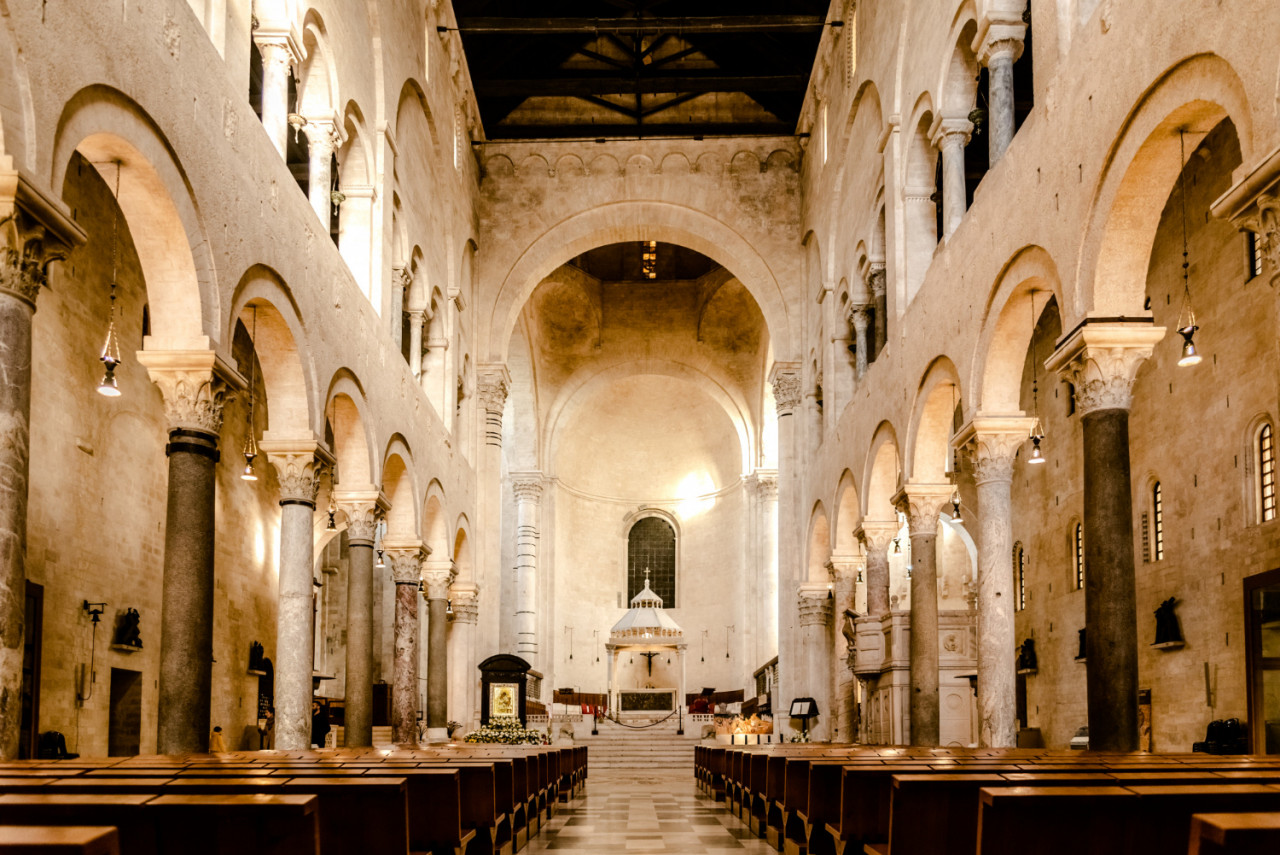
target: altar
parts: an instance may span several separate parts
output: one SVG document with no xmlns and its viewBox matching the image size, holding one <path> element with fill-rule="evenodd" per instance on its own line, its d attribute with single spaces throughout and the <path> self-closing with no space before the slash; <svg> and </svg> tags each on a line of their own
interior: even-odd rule
<svg viewBox="0 0 1280 855">
<path fill-rule="evenodd" d="M 631 608 L 612 628 L 606 647 L 608 658 L 609 714 L 616 717 L 624 713 L 641 713 L 646 712 L 669 713 L 682 709 L 685 695 L 685 657 L 687 646 L 682 629 L 663 609 L 661 598 L 649 587 L 647 572 L 644 588 L 631 600 Z M 679 686 L 675 688 L 623 688 L 618 678 L 618 659 L 623 650 L 628 652 L 651 655 L 662 650 L 675 651 L 679 660 Z"/>
<path fill-rule="evenodd" d="M 620 712 L 668 712 L 676 710 L 676 689 L 633 689 L 620 691 Z"/>
</svg>

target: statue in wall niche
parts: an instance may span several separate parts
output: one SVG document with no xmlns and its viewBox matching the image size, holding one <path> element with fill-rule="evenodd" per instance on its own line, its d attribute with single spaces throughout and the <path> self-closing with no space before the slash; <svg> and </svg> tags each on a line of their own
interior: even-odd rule
<svg viewBox="0 0 1280 855">
<path fill-rule="evenodd" d="M 1171 597 L 1163 602 L 1155 611 L 1156 625 L 1156 635 L 1155 644 L 1175 643 L 1184 641 L 1180 629 L 1178 619 L 1174 611 L 1177 601 L 1175 597 Z"/>
<path fill-rule="evenodd" d="M 138 610 L 129 607 L 121 617 L 113 644 L 138 648 L 143 648 L 139 630 L 140 616 Z"/>
<path fill-rule="evenodd" d="M 251 643 L 249 654 L 248 670 L 253 671 L 261 671 L 265 670 L 265 664 L 264 647 L 256 641 Z"/>
<path fill-rule="evenodd" d="M 1034 639 L 1028 638 L 1020 645 L 1016 666 L 1018 671 L 1033 671 L 1037 670 L 1037 657 L 1035 649 Z"/>
</svg>

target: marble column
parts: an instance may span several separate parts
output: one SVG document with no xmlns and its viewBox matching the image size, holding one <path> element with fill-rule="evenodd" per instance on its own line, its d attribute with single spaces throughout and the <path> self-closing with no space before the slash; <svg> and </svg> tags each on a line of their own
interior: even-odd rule
<svg viewBox="0 0 1280 855">
<path fill-rule="evenodd" d="M 403 351 L 403 341 L 404 309 L 409 291 L 412 285 L 412 273 L 405 267 L 398 266 L 393 268 L 391 287 L 392 288 L 390 317 L 392 338 L 397 352 Z"/>
<path fill-rule="evenodd" d="M 0 374 L 0 421 L 3 425 L 3 440 L 0 444 L 0 760 L 16 759 L 19 755 L 26 586 L 25 561 L 29 467 L 29 443 L 33 316 L 39 291 L 46 284 L 48 263 L 61 259 L 66 246 L 84 243 L 84 233 L 63 215 L 61 203 L 50 204 L 48 212 L 67 239 L 65 244 L 23 211 L 15 210 L 13 197 L 0 200 L 0 213 L 7 215 L 0 227 L 0 239 L 6 244 L 0 251 L 0 341 L 4 345 L 5 369 Z"/>
<path fill-rule="evenodd" d="M 516 502 L 516 608 L 515 612 L 516 652 L 536 669 L 538 668 L 538 630 L 537 609 L 539 580 L 538 575 L 539 509 L 542 492 L 542 474 L 538 472 L 512 473 L 512 489 Z"/>
<path fill-rule="evenodd" d="M 844 632 L 848 615 L 857 611 L 856 596 L 858 573 L 865 570 L 865 558 L 855 555 L 833 555 L 827 566 L 832 580 L 834 597 L 833 609 L 832 652 L 833 713 L 835 717 L 834 740 L 842 742 L 852 742 L 858 737 L 857 722 L 858 716 L 856 692 L 857 683 L 852 668 L 855 645 L 851 637 Z"/>
<path fill-rule="evenodd" d="M 384 556 L 390 562 L 395 589 L 394 632 L 394 657 L 392 695 L 392 739 L 395 744 L 417 743 L 418 647 L 419 630 L 418 617 L 418 587 L 422 577 L 422 563 L 431 550 L 421 544 L 392 545 L 384 542 Z"/>
<path fill-rule="evenodd" d="M 973 130 L 973 124 L 963 117 L 943 119 L 933 141 L 935 146 L 941 150 L 943 173 L 942 199 L 943 207 L 943 239 L 949 238 L 958 227 L 966 211 L 967 199 L 965 180 L 965 150 Z"/>
<path fill-rule="evenodd" d="M 259 446 L 276 469 L 280 493 L 281 520 L 280 525 L 277 631 L 274 657 L 275 723 L 275 747 L 284 750 L 305 750 L 311 746 L 311 700 L 313 695 L 314 647 L 313 627 L 314 561 L 314 514 L 321 470 L 327 456 L 314 440 L 292 443 L 264 439 Z"/>
<path fill-rule="evenodd" d="M 162 602 L 158 716 L 158 752 L 166 754 L 206 751 L 209 737 L 213 646 L 215 523 L 215 474 L 223 408 L 228 390 L 243 387 L 243 381 L 210 351 L 144 352 L 137 355 L 162 393 L 170 438 L 166 448 L 169 464 Z"/>
<path fill-rule="evenodd" d="M 442 742 L 448 739 L 448 641 L 447 630 L 449 589 L 456 575 L 452 560 L 423 562 L 423 577 L 426 587 L 425 595 L 428 605 L 427 736 L 429 742 Z"/>
<path fill-rule="evenodd" d="M 377 492 L 336 494 L 337 504 L 347 517 L 348 559 L 347 636 L 346 658 L 344 739 L 346 747 L 367 747 L 372 745 L 373 605 L 373 572 L 375 533 L 380 506 Z"/>
<path fill-rule="evenodd" d="M 755 642 L 753 656 L 746 669 L 748 675 L 778 654 L 778 551 L 777 547 L 778 525 L 778 483 L 776 470 L 760 470 L 754 472 L 747 479 L 748 501 L 753 513 L 749 525 L 748 546 L 755 583 L 753 600 L 755 604 L 753 637 Z"/>
<path fill-rule="evenodd" d="M 888 547 L 900 529 L 896 521 L 878 521 L 866 520 L 854 534 L 862 541 L 866 555 L 866 572 L 867 616 L 881 618 L 890 612 L 890 588 Z"/>
<path fill-rule="evenodd" d="M 409 365 L 412 375 L 416 379 L 421 377 L 422 367 L 422 335 L 425 316 L 423 310 L 408 310 L 410 339 L 409 352 Z"/>
<path fill-rule="evenodd" d="M 1139 747 L 1136 586 L 1128 421 L 1135 375 L 1166 331 L 1149 324 L 1094 322 L 1080 326 L 1055 351 L 1048 365 L 1076 388 L 1077 410 L 1082 419 L 1084 472 L 1083 517 L 1088 719 L 1091 749 L 1105 751 L 1136 751 Z"/>
<path fill-rule="evenodd" d="M 272 143 L 282 158 L 286 157 L 289 131 L 288 117 L 289 113 L 288 94 L 292 66 L 296 58 L 287 38 L 259 33 L 254 36 L 263 61 L 262 106 L 262 123 Z"/>
<path fill-rule="evenodd" d="M 887 322 L 888 318 L 887 303 L 887 274 L 884 262 L 872 262 L 869 268 L 867 281 L 868 287 L 872 294 L 875 311 L 874 326 L 874 340 L 873 347 L 868 355 L 868 361 L 873 363 L 887 342 Z"/>
<path fill-rule="evenodd" d="M 798 461 L 803 456 L 798 447 L 804 436 L 797 417 L 802 399 L 802 380 L 798 364 L 775 363 L 770 377 L 773 387 L 777 412 L 778 484 L 778 523 L 777 527 L 778 557 L 778 588 L 779 684 L 775 702 L 787 703 L 794 694 L 800 672 L 795 591 L 801 575 L 802 549 L 799 532 L 804 529 L 799 519 Z"/>
<path fill-rule="evenodd" d="M 988 134 L 990 167 L 994 168 L 1009 146 L 1015 133 L 1013 65 L 1022 54 L 1025 24 L 1018 22 L 992 26 L 978 52 L 978 62 L 987 66 L 989 91 L 988 104 Z"/>
<path fill-rule="evenodd" d="M 483 590 L 495 593 L 480 602 L 480 622 L 493 633 L 503 626 L 505 615 L 500 614 L 502 582 L 502 548 L 500 536 L 503 526 L 502 480 L 504 468 L 502 448 L 503 438 L 503 416 L 511 379 L 505 365 L 481 365 L 476 373 L 477 417 L 481 419 L 476 477 L 476 519 L 472 530 L 475 535 L 474 581 Z M 424 386 L 431 382 L 424 369 L 423 376 Z M 441 378 L 436 376 L 435 383 L 439 386 Z"/>
<path fill-rule="evenodd" d="M 911 622 L 909 640 L 910 684 L 910 745 L 935 746 L 940 744 L 938 599 L 936 544 L 939 511 L 949 502 L 954 489 L 951 484 L 907 484 L 897 497 L 899 508 L 906 514 L 911 545 L 912 571 L 910 583 L 910 608 Z"/>
<path fill-rule="evenodd" d="M 977 492 L 978 517 L 977 574 L 977 698 L 980 746 L 997 748 L 1016 747 L 1017 730 L 1015 685 L 1016 675 L 1015 607 L 1012 562 L 1011 484 L 1015 457 L 1029 436 L 1034 420 L 1021 417 L 996 418 L 977 417 L 958 432 L 953 443 L 958 447 L 970 446 Z"/>
<path fill-rule="evenodd" d="M 865 305 L 855 305 L 850 309 L 848 319 L 853 331 L 853 339 L 855 346 L 855 375 L 860 380 L 865 374 L 868 367 L 868 351 L 874 344 L 868 339 L 868 328 L 871 317 L 870 307 Z"/>
<path fill-rule="evenodd" d="M 479 612 L 479 591 L 476 585 L 468 583 L 458 583 L 451 590 L 453 612 L 449 635 L 449 658 L 448 673 L 451 686 L 449 708 L 454 719 L 463 724 L 466 729 L 472 728 L 479 708 L 476 703 L 476 687 L 479 683 L 478 662 L 476 654 L 476 628 Z"/>
<path fill-rule="evenodd" d="M 309 172 L 308 199 L 320 222 L 325 236 L 329 235 L 331 228 L 332 204 L 332 161 L 334 153 L 340 143 L 340 134 L 332 120 L 308 119 L 305 129 L 309 146 Z"/>
<path fill-rule="evenodd" d="M 831 589 L 824 583 L 804 583 L 797 590 L 797 605 L 803 650 L 803 681 L 795 686 L 795 694 L 814 698 L 819 712 L 818 719 L 810 721 L 810 739 L 815 742 L 831 742 L 831 722 L 837 715 L 831 696 L 831 630 L 834 601 Z"/>
</svg>

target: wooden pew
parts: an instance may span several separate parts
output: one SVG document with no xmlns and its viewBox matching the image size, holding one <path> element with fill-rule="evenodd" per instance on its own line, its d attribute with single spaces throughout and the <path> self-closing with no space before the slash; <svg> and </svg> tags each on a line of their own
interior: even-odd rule
<svg viewBox="0 0 1280 855">
<path fill-rule="evenodd" d="M 0 852 L 4 855 L 120 855 L 116 831 L 113 827 L 71 826 L 57 827 L 24 825 L 0 827 Z"/>
<path fill-rule="evenodd" d="M 1188 855 L 1274 855 L 1280 851 L 1280 813 L 1206 813 L 1193 815 Z"/>
</svg>

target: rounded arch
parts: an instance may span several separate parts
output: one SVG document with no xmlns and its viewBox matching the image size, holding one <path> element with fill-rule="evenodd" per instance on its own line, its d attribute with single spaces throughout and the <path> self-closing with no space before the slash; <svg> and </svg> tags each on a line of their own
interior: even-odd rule
<svg viewBox="0 0 1280 855">
<path fill-rule="evenodd" d="M 902 175 L 902 206 L 905 234 L 905 291 L 901 294 L 907 305 L 923 282 L 940 238 L 937 221 L 938 201 L 937 171 L 939 154 L 931 141 L 929 132 L 934 122 L 934 112 L 930 96 L 926 92 L 918 100 L 909 123 L 904 124 L 906 149 Z"/>
<path fill-rule="evenodd" d="M 1180 130 L 1192 135 L 1191 148 L 1225 117 L 1236 125 L 1243 163 L 1255 162 L 1252 116 L 1244 85 L 1228 61 L 1214 54 L 1204 53 L 1187 58 L 1164 72 L 1143 94 L 1125 118 L 1107 154 L 1091 203 L 1089 216 L 1079 256 L 1075 289 L 1070 304 L 1063 306 L 1064 328 L 1071 328 L 1085 316 L 1148 317 L 1144 304 L 1148 267 L 1159 221 L 1171 190 L 1183 167 L 1180 155 Z"/>
<path fill-rule="evenodd" d="M 429 144 L 433 147 L 438 145 L 436 126 L 428 99 L 422 86 L 416 78 L 408 77 L 401 88 L 397 103 L 396 126 L 398 138 L 401 125 L 407 115 L 406 110 L 415 107 L 420 110 L 426 124 Z"/>
<path fill-rule="evenodd" d="M 114 163 L 120 163 L 120 190 L 118 201 L 136 248 L 146 287 L 152 332 L 143 346 L 149 350 L 206 349 L 219 342 L 221 313 L 214 261 L 190 181 L 164 135 L 140 106 L 120 91 L 97 84 L 78 91 L 64 106 L 52 149 L 50 187 L 61 193 L 73 152 L 78 151 L 96 167 L 111 187 L 116 182 Z"/>
<path fill-rule="evenodd" d="M 896 510 L 891 499 L 898 491 L 901 480 L 899 446 L 896 430 L 890 422 L 884 421 L 877 428 L 872 440 L 866 460 L 863 481 L 865 488 L 865 495 L 862 503 L 864 518 L 879 521 L 892 521 L 896 519 Z"/>
<path fill-rule="evenodd" d="M 853 533 L 861 522 L 862 514 L 856 482 L 851 470 L 845 469 L 839 480 L 832 506 L 834 510 L 831 525 L 833 532 L 833 546 L 834 552 L 844 555 L 858 554 L 858 542 Z"/>
<path fill-rule="evenodd" d="M 439 481 L 434 479 L 427 486 L 422 517 L 422 540 L 436 560 L 444 560 L 450 556 L 449 526 L 447 520 L 444 491 Z"/>
<path fill-rule="evenodd" d="M 972 365 L 970 385 L 975 409 L 966 408 L 968 415 L 1011 415 L 1021 413 L 1020 396 L 1022 372 L 1034 329 L 1051 297 L 1056 297 L 1061 308 L 1062 287 L 1054 260 L 1041 246 L 1026 246 L 1014 254 L 1001 271 L 992 287 Z"/>
<path fill-rule="evenodd" d="M 0 0 L 0 66 L 4 71 L 0 74 L 10 95 L 0 103 L 0 153 L 14 158 L 14 163 L 34 172 L 35 164 L 35 154 L 33 142 L 28 136 L 35 125 L 34 107 L 29 76 L 23 59 L 14 28 L 14 20 L 10 13 L 8 0 Z"/>
<path fill-rule="evenodd" d="M 235 323 L 242 323 L 248 331 L 256 330 L 254 345 L 269 404 L 269 423 L 263 437 L 268 440 L 308 438 L 322 432 L 323 427 L 316 401 L 315 367 L 305 329 L 291 291 L 275 271 L 264 265 L 254 265 L 245 272 L 234 291 L 224 341 L 232 341 Z"/>
<path fill-rule="evenodd" d="M 826 582 L 829 578 L 827 567 L 832 552 L 830 526 L 826 512 L 821 501 L 817 501 L 811 511 L 806 554 L 807 582 Z"/>
<path fill-rule="evenodd" d="M 331 381 L 326 399 L 326 439 L 330 439 L 337 466 L 340 483 L 337 489 L 343 492 L 354 490 L 373 490 L 381 481 L 376 449 L 380 446 L 375 440 L 367 402 L 362 386 L 355 375 L 347 369 L 340 369 Z"/>
<path fill-rule="evenodd" d="M 474 564 L 469 533 L 470 525 L 466 515 L 462 513 L 457 520 L 453 542 L 453 559 L 457 582 L 470 582 L 474 580 Z"/>
<path fill-rule="evenodd" d="M 960 6 L 955 16 L 947 44 L 953 48 L 941 68 L 937 87 L 939 110 L 943 116 L 966 118 L 975 105 L 979 72 L 979 66 L 972 47 L 977 28 L 976 13 L 973 0 L 966 0 Z"/>
<path fill-rule="evenodd" d="M 321 14 L 314 8 L 307 11 L 302 30 L 302 45 L 305 57 L 300 69 L 297 97 L 298 112 L 309 119 L 331 121 L 335 119 L 336 105 L 341 103 L 337 70 L 328 41 L 327 31 Z"/>
<path fill-rule="evenodd" d="M 396 432 L 388 443 L 382 467 L 382 490 L 391 505 L 386 513 L 387 537 L 393 540 L 416 540 L 420 538 L 419 519 L 419 508 L 412 454 L 403 436 Z"/>
<path fill-rule="evenodd" d="M 504 364 L 510 339 L 522 307 L 539 283 L 568 260 L 598 246 L 627 241 L 655 240 L 691 248 L 731 270 L 753 297 L 764 315 L 772 346 L 779 360 L 792 360 L 796 336 L 790 328 L 791 322 L 782 290 L 769 265 L 747 238 L 716 218 L 690 207 L 657 201 L 622 201 L 592 208 L 557 223 L 529 244 L 502 276 L 502 283 L 489 318 L 488 343 L 489 362 Z"/>
<path fill-rule="evenodd" d="M 959 374 L 952 360 L 945 356 L 938 356 L 928 367 L 918 389 L 912 411 L 903 463 L 903 479 L 938 484 L 947 480 L 951 455 L 950 440 L 955 428 L 954 419 L 955 410 L 961 403 Z"/>
</svg>

